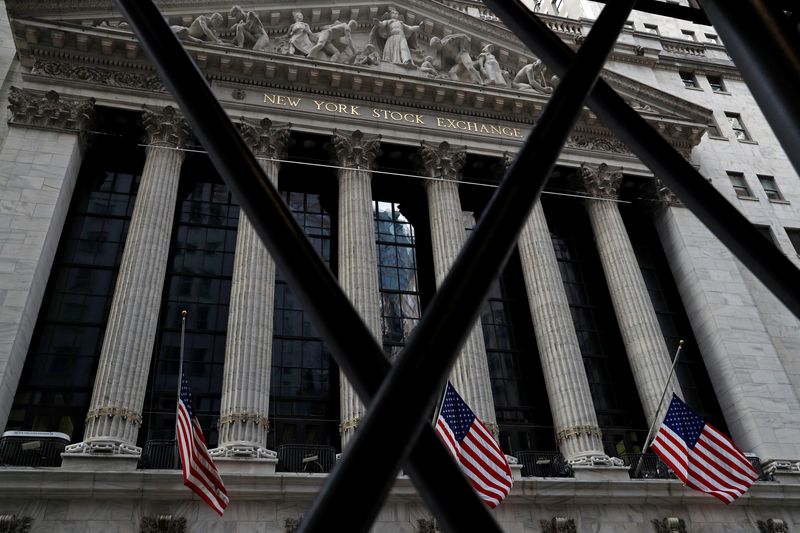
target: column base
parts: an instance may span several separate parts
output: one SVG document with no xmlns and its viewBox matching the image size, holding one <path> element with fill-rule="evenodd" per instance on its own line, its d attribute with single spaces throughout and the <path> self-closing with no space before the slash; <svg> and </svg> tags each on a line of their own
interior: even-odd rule
<svg viewBox="0 0 800 533">
<path fill-rule="evenodd" d="M 512 475 L 512 480 L 515 481 L 522 480 L 523 478 L 521 473 L 523 466 L 516 457 L 507 455 L 505 457 L 508 462 Z"/>
<path fill-rule="evenodd" d="M 262 447 L 244 444 L 226 446 L 209 450 L 209 454 L 211 455 L 221 474 L 255 474 L 262 475 L 275 473 L 278 460 L 276 452 Z"/>
<path fill-rule="evenodd" d="M 67 446 L 61 455 L 62 459 L 61 468 L 70 470 L 85 471 L 131 471 L 136 470 L 141 454 L 141 448 L 127 444 L 110 441 L 94 441 L 90 442 L 83 442 Z"/>
<path fill-rule="evenodd" d="M 630 480 L 629 467 L 625 466 L 621 459 L 610 457 L 606 455 L 591 455 L 570 459 L 568 462 L 572 468 L 576 480 L 583 481 L 607 481 Z"/>
</svg>

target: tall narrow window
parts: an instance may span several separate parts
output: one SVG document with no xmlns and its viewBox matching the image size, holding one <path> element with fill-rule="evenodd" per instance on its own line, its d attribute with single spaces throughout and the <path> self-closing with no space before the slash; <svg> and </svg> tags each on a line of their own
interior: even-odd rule
<svg viewBox="0 0 800 533">
<path fill-rule="evenodd" d="M 141 162 L 132 164 L 106 159 L 95 149 L 88 153 L 85 165 L 80 174 L 38 319 L 6 428 L 10 430 L 54 431 L 68 434 L 74 442 L 83 436 L 85 418 L 91 398 L 94 376 L 102 346 L 106 324 L 139 181 Z"/>
<path fill-rule="evenodd" d="M 720 130 L 715 118 L 711 116 L 707 125 L 707 129 L 709 137 L 718 138 L 723 138 Z"/>
<path fill-rule="evenodd" d="M 272 374 L 270 394 L 270 430 L 267 444 L 276 451 L 281 444 L 307 444 L 339 446 L 338 434 L 339 418 L 338 389 L 339 371 L 300 302 L 293 294 L 279 269 L 276 274 Z M 324 262 L 330 265 L 332 216 L 324 206 L 319 194 L 308 192 L 284 192 L 283 195 L 292 213 Z"/>
<path fill-rule="evenodd" d="M 740 141 L 751 141 L 751 138 L 741 118 L 741 115 L 737 113 L 725 112 L 725 114 L 736 137 Z"/>
<path fill-rule="evenodd" d="M 552 240 L 570 307 L 599 424 L 602 431 L 606 453 L 616 456 L 625 453 L 636 453 L 640 451 L 647 433 L 647 427 L 615 316 L 610 297 L 585 210 L 576 202 L 557 200 L 543 203 L 551 233 Z"/>
<path fill-rule="evenodd" d="M 773 176 L 763 175 L 757 175 L 763 189 L 769 201 L 778 202 L 784 202 L 785 200 Z"/>
<path fill-rule="evenodd" d="M 754 199 L 752 192 L 749 187 L 743 174 L 739 172 L 729 172 L 727 173 L 737 197 L 741 198 Z"/>
<path fill-rule="evenodd" d="M 381 319 L 384 351 L 390 358 L 394 358 L 405 344 L 411 332 L 415 327 L 421 316 L 420 293 L 417 272 L 415 229 L 396 203 L 376 201 L 374 205 L 374 215 L 377 244 L 379 276 L 379 287 L 381 295 Z"/>
<path fill-rule="evenodd" d="M 180 351 L 181 310 L 188 310 L 184 355 L 184 369 L 192 391 L 192 404 L 210 448 L 217 444 L 229 301 L 239 214 L 239 209 L 226 187 L 205 158 L 189 156 L 184 162 L 175 215 L 173 234 L 162 298 L 160 322 L 146 396 L 140 442 L 153 439 L 174 439 L 175 399 Z"/>
<path fill-rule="evenodd" d="M 699 88 L 697 80 L 693 72 L 687 71 L 680 71 L 679 74 L 681 79 L 683 83 L 686 88 Z"/>
</svg>

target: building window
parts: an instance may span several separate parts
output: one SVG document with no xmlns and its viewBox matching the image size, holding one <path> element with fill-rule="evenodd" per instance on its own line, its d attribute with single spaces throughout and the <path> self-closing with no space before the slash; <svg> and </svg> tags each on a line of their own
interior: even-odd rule
<svg viewBox="0 0 800 533">
<path fill-rule="evenodd" d="M 688 40 L 695 41 L 696 43 L 697 39 L 694 31 L 686 30 L 681 30 L 681 32 L 684 38 Z"/>
<path fill-rule="evenodd" d="M 712 75 L 708 75 L 707 78 L 709 84 L 713 92 L 727 92 L 723 79 L 721 76 Z"/>
<path fill-rule="evenodd" d="M 785 199 L 779 189 L 773 176 L 761 175 L 757 175 L 758 178 L 767 197 L 770 201 L 783 202 Z"/>
<path fill-rule="evenodd" d="M 749 187 L 743 174 L 739 172 L 727 172 L 727 173 L 737 197 L 740 198 L 755 199 Z"/>
<path fill-rule="evenodd" d="M 752 140 L 741 118 L 741 115 L 737 113 L 726 112 L 725 114 L 736 137 L 740 141 L 750 141 Z"/>
<path fill-rule="evenodd" d="M 634 22 L 632 21 L 626 21 L 624 24 L 624 28 L 626 29 L 630 29 L 631 31 L 635 30 Z"/>
<path fill-rule="evenodd" d="M 405 345 L 412 331 L 416 326 L 421 316 L 420 290 L 418 281 L 415 228 L 401 211 L 397 203 L 376 201 L 374 205 L 374 217 L 377 248 L 381 305 L 381 321 L 384 351 L 390 359 L 394 358 Z"/>
<path fill-rule="evenodd" d="M 644 31 L 655 35 L 660 35 L 660 32 L 658 26 L 653 24 L 649 24 L 645 23 L 644 26 Z"/>
<path fill-rule="evenodd" d="M 718 125 L 715 118 L 711 116 L 707 125 L 707 129 L 709 137 L 718 138 L 724 138 L 722 135 Z"/>
<path fill-rule="evenodd" d="M 769 226 L 754 225 L 757 231 L 773 245 L 778 246 L 778 244 Z"/>
<path fill-rule="evenodd" d="M 682 81 L 686 89 L 687 88 L 691 88 L 695 89 L 699 87 L 697 80 L 693 72 L 685 71 L 680 71 L 679 74 Z"/>
<path fill-rule="evenodd" d="M 551 0 L 554 10 L 555 14 L 559 14 L 561 13 L 561 9 L 563 5 L 563 0 Z"/>
<path fill-rule="evenodd" d="M 794 248 L 799 257 L 800 255 L 800 229 L 794 228 L 784 228 L 790 241 Z"/>
<path fill-rule="evenodd" d="M 705 33 L 704 35 L 707 42 L 710 43 L 715 44 L 719 44 L 719 39 L 717 35 L 713 34 Z"/>
</svg>

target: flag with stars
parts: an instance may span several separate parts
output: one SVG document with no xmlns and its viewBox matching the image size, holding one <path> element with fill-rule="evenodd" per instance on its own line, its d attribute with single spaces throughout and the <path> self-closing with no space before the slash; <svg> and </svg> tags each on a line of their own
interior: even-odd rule
<svg viewBox="0 0 800 533">
<path fill-rule="evenodd" d="M 483 501 L 493 509 L 509 494 L 513 483 L 511 470 L 503 452 L 494 438 L 481 421 L 472 411 L 456 391 L 452 385 L 448 383 L 436 424 L 436 430 Z"/>
<path fill-rule="evenodd" d="M 191 402 L 191 394 L 186 376 L 182 373 L 177 412 L 177 431 L 178 449 L 181 462 L 184 484 L 197 494 L 203 500 L 218 514 L 222 516 L 229 501 L 227 492 L 214 463 L 208 452 L 206 443 L 199 423 L 193 412 Z"/>
<path fill-rule="evenodd" d="M 743 452 L 737 448 L 729 438 L 705 422 L 702 418 L 674 394 L 668 410 L 651 447 L 681 480 L 688 486 L 696 490 L 710 494 L 727 504 L 732 502 L 747 491 L 759 476 Z"/>
</svg>

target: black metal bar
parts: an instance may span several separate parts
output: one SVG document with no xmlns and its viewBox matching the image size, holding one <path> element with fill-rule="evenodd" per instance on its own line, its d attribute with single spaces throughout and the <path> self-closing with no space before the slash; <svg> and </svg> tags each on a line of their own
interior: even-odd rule
<svg viewBox="0 0 800 533">
<path fill-rule="evenodd" d="M 185 114 L 195 133 L 208 152 L 211 160 L 275 260 L 280 264 L 292 290 L 300 298 L 337 362 L 366 404 L 373 397 L 391 367 L 381 349 L 363 323 L 327 267 L 322 262 L 297 223 L 216 99 L 204 79 L 151 0 L 115 0 L 139 39 L 143 48 Z M 500 531 L 499 526 L 464 478 L 458 467 L 431 428 L 427 428 L 410 458 L 409 472 L 441 524 L 451 530 Z M 461 498 L 463 505 L 458 508 L 449 505 L 453 496 Z"/>
<path fill-rule="evenodd" d="M 786 25 L 773 10 L 775 6 L 763 0 L 739 0 L 735 1 L 703 0 L 703 4 L 713 24 L 755 98 L 796 171 L 800 174 L 800 50 L 796 28 L 793 35 L 787 35 Z"/>
<path fill-rule="evenodd" d="M 582 109 L 585 97 L 591 90 L 636 0 L 621 0 L 605 7 L 574 63 L 553 95 L 473 232 L 429 306 L 426 316 L 418 325 L 374 399 L 366 416 L 337 466 L 304 518 L 300 531 L 345 530 L 358 533 L 368 531 L 380 509 L 403 459 L 409 452 L 416 436 L 427 422 L 425 417 L 475 320 L 492 282 L 510 254 L 533 206 L 551 173 L 561 149 Z"/>
<path fill-rule="evenodd" d="M 684 203 L 714 234 L 796 317 L 800 318 L 800 285 L 796 281 L 800 276 L 800 272 L 780 250 L 761 235 L 749 221 L 732 205 L 686 160 L 635 111 L 603 80 L 599 80 L 586 102 L 603 123 L 611 129 Z M 561 76 L 571 65 L 575 56 L 571 49 L 546 27 L 542 21 L 532 13 L 518 0 L 484 0 L 485 4 L 522 40 L 524 44 L 557 74 Z"/>
</svg>

